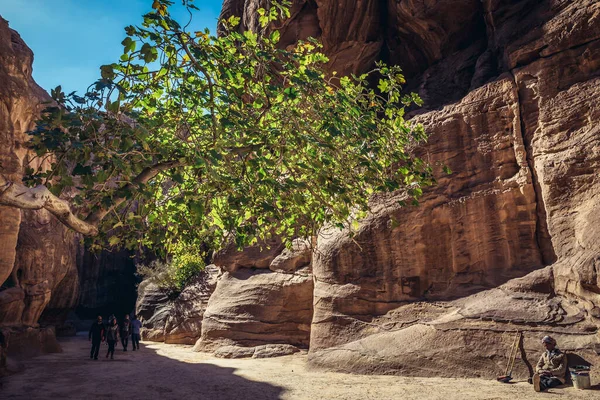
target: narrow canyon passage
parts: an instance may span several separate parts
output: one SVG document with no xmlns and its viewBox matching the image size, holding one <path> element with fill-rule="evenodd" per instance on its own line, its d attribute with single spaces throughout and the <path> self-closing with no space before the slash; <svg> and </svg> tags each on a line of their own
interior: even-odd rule
<svg viewBox="0 0 600 400">
<path fill-rule="evenodd" d="M 64 352 L 42 356 L 27 361 L 25 372 L 3 378 L 2 399 L 99 399 L 104 398 L 151 399 L 267 399 L 378 399 L 522 399 L 554 399 L 559 398 L 578 399 L 598 399 L 598 391 L 580 391 L 570 387 L 551 390 L 547 393 L 535 393 L 530 385 L 524 382 L 501 384 L 494 381 L 473 379 L 407 378 L 392 376 L 365 376 L 307 370 L 305 354 L 269 359 L 228 360 L 215 358 L 207 354 L 191 352 L 189 346 L 145 342 L 137 352 L 118 350 L 113 361 L 101 357 L 97 362 L 88 359 L 89 347 L 86 335 L 80 335 L 60 340 Z"/>
</svg>

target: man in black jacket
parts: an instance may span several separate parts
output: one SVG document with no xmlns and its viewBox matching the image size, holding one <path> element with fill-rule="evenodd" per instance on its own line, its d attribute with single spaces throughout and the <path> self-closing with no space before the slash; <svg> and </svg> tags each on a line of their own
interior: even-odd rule
<svg viewBox="0 0 600 400">
<path fill-rule="evenodd" d="M 90 359 L 92 358 L 98 361 L 98 355 L 101 343 L 104 341 L 105 333 L 105 328 L 102 322 L 102 316 L 98 315 L 96 322 L 92 324 L 92 325 L 89 331 L 89 339 L 92 343 L 92 346 L 90 354 Z"/>
</svg>

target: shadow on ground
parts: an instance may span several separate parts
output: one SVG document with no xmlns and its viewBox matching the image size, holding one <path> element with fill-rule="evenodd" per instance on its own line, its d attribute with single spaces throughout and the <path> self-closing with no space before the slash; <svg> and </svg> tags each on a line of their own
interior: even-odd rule
<svg viewBox="0 0 600 400">
<path fill-rule="evenodd" d="M 114 360 L 105 358 L 106 346 L 101 347 L 100 359 L 96 361 L 89 359 L 89 344 L 84 334 L 61 340 L 64 351 L 60 353 L 45 355 L 26 361 L 26 371 L 4 378 L 1 399 L 101 399 L 105 398 L 150 399 L 262 399 L 280 399 L 283 389 L 267 383 L 252 381 L 235 374 L 236 369 L 217 366 L 212 364 L 195 362 L 190 358 L 190 362 L 175 360 L 150 347 L 142 345 L 140 350 L 123 352 L 121 348 L 116 351 Z"/>
</svg>

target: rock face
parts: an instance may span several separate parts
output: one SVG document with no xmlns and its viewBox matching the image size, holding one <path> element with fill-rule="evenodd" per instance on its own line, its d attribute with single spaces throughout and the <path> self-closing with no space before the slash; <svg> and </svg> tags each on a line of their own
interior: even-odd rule
<svg viewBox="0 0 600 400">
<path fill-rule="evenodd" d="M 323 51 L 330 57 L 331 63 L 341 75 L 361 72 L 368 68 L 378 59 L 384 42 L 381 20 L 382 6 L 379 0 L 356 1 L 352 0 L 297 0 L 293 2 L 292 17 L 281 26 L 281 44 L 285 46 L 292 45 L 298 41 L 313 37 L 320 39 L 324 47 Z M 223 6 L 221 16 L 225 18 L 234 15 L 242 17 L 242 29 L 256 30 L 259 26 L 257 10 L 267 4 L 267 0 L 225 0 Z"/>
<path fill-rule="evenodd" d="M 446 164 L 453 172 L 448 176 L 437 170 L 438 185 L 427 190 L 418 208 L 395 208 L 393 197 L 375 199 L 382 209 L 363 223 L 357 239 L 360 249 L 341 232 L 320 241 L 313 264 L 315 284 L 310 354 L 312 365 L 354 372 L 493 377 L 503 373 L 515 330 L 524 332 L 515 377 L 528 375 L 540 352 L 539 337 L 554 334 L 563 348 L 595 362 L 600 322 L 600 232 L 598 226 L 600 163 L 600 109 L 596 100 L 600 92 L 600 1 L 524 0 L 505 2 L 495 0 L 393 1 L 295 0 L 292 18 L 284 24 L 283 46 L 312 35 L 321 39 L 331 60 L 329 67 L 342 73 L 366 71 L 377 58 L 403 67 L 410 87 L 425 99 L 425 108 L 411 112 L 432 136 L 420 152 L 429 162 Z M 223 15 L 243 13 L 244 29 L 254 29 L 260 0 L 230 0 L 224 4 Z"/>
<path fill-rule="evenodd" d="M 426 192 L 419 207 L 399 208 L 395 198 L 379 200 L 387 205 L 384 212 L 365 222 L 355 240 L 360 247 L 344 234 L 332 234 L 328 240 L 320 240 L 314 262 L 315 276 L 315 312 L 311 348 L 315 350 L 357 338 L 360 332 L 372 333 L 371 317 L 387 313 L 405 302 L 420 300 L 444 300 L 461 297 L 483 290 L 496 287 L 510 279 L 522 276 L 544 265 L 536 231 L 537 211 L 536 196 L 521 133 L 517 89 L 511 77 L 504 77 L 470 93 L 459 103 L 417 117 L 428 129 L 431 135 L 426 148 L 427 156 L 432 163 L 444 163 L 454 172 L 449 176 L 440 175 L 439 184 Z M 391 218 L 399 222 L 395 228 L 390 222 Z"/>
<path fill-rule="evenodd" d="M 259 259 L 263 268 L 238 263 L 244 258 L 234 249 L 220 254 L 215 259 L 226 272 L 220 277 L 214 292 L 210 298 L 204 315 L 201 336 L 193 349 L 199 351 L 215 351 L 216 355 L 229 358 L 251 357 L 255 358 L 288 354 L 296 347 L 307 348 L 310 340 L 310 326 L 312 317 L 313 285 L 312 271 L 310 265 L 310 249 L 297 239 L 291 249 L 247 249 L 241 253 L 249 254 L 260 253 L 255 259 Z M 236 267 L 232 269 L 234 260 Z"/>
<path fill-rule="evenodd" d="M 142 282 L 138 289 L 138 299 L 136 307 L 136 312 L 143 325 L 141 333 L 143 340 L 158 341 L 177 344 L 194 344 L 199 338 L 208 301 L 214 291 L 221 272 L 215 265 L 209 265 L 202 274 L 201 274 L 180 293 L 175 296 L 147 281 Z"/>
<path fill-rule="evenodd" d="M 25 356 L 60 349 L 53 338 L 54 329 L 39 329 L 38 320 L 44 324 L 44 319 L 51 322 L 64 317 L 70 308 L 77 304 L 79 286 L 75 261 L 75 236 L 45 211 L 22 211 L 14 208 L 0 207 L 0 319 L 0 325 L 9 343 L 8 354 Z M 10 29 L 7 22 L 0 17 L 0 173 L 17 180 L 21 179 L 25 166 L 31 162 L 37 167 L 39 162 L 34 160 L 24 145 L 27 138 L 26 132 L 31 129 L 43 106 L 41 102 L 49 100 L 49 96 L 35 83 L 31 77 L 33 54 L 16 32 Z"/>
<path fill-rule="evenodd" d="M 137 280 L 135 276 L 136 268 L 136 260 L 129 251 L 124 250 L 116 252 L 110 252 L 104 251 L 98 254 L 89 252 L 80 246 L 77 252 L 77 266 L 80 284 L 80 296 L 78 304 L 77 313 L 81 318 L 95 319 L 97 313 L 107 316 L 113 313 L 120 317 L 133 311 L 136 301 L 136 288 Z"/>
<path fill-rule="evenodd" d="M 213 352 L 216 356 L 226 358 L 242 358 L 246 357 L 263 358 L 291 354 L 309 346 L 312 315 L 313 287 L 310 246 L 304 240 L 295 240 L 289 249 L 284 247 L 279 240 L 274 239 L 260 247 L 249 247 L 240 252 L 234 247 L 227 248 L 215 254 L 213 260 L 216 265 L 210 265 L 202 275 L 179 294 L 175 296 L 148 281 L 141 282 L 138 291 L 137 313 L 143 323 L 142 338 L 146 340 L 195 345 L 193 350 Z"/>
<path fill-rule="evenodd" d="M 66 332 L 59 326 L 66 320 L 67 314 L 79 304 L 80 294 L 80 276 L 83 283 L 82 308 L 86 310 L 116 312 L 114 303 L 129 304 L 129 308 L 122 313 L 132 311 L 135 301 L 134 263 L 128 256 L 104 254 L 97 257 L 85 251 L 78 243 L 76 235 L 64 226 L 45 210 L 26 211 L 0 206 L 0 328 L 6 337 L 9 355 L 17 357 L 31 356 L 43 352 L 61 350 L 54 337 L 56 331 Z M 0 173 L 15 180 L 21 179 L 26 166 L 39 167 L 48 167 L 48 161 L 41 165 L 26 148 L 25 143 L 28 139 L 27 131 L 32 129 L 45 101 L 51 100 L 48 94 L 34 82 L 31 75 L 33 54 L 16 32 L 10 29 L 7 22 L 0 17 Z M 108 305 L 112 310 L 101 310 Z M 0 353 L 0 360 L 5 358 Z"/>
</svg>

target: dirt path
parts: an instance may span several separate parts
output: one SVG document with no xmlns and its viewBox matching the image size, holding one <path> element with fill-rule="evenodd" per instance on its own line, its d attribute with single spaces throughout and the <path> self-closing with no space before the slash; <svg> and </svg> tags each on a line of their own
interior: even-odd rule
<svg viewBox="0 0 600 400">
<path fill-rule="evenodd" d="M 582 391 L 572 388 L 552 389 L 550 393 L 536 394 L 528 383 L 506 384 L 474 379 L 408 378 L 385 376 L 361 376 L 307 370 L 305 354 L 272 359 L 227 360 L 215 358 L 209 355 L 191 352 L 190 347 L 155 343 L 144 343 L 142 350 L 134 352 L 118 350 L 114 361 L 103 359 L 96 361 L 88 359 L 89 347 L 86 337 L 79 336 L 61 341 L 65 352 L 43 356 L 27 361 L 25 372 L 4 379 L 4 388 L 0 390 L 0 399 L 83 399 L 124 398 L 130 400 L 172 399 L 183 400 L 204 399 L 208 400 L 249 399 L 371 399 L 375 400 L 394 399 L 438 399 L 442 400 L 483 399 L 600 399 L 600 391 Z"/>
</svg>

